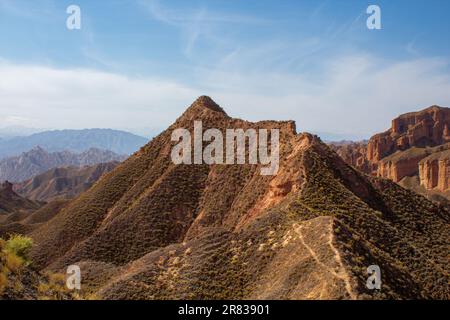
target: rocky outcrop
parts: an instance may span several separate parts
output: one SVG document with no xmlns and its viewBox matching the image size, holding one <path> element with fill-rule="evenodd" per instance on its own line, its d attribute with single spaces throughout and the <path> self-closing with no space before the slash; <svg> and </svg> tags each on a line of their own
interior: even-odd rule
<svg viewBox="0 0 450 320">
<path fill-rule="evenodd" d="M 364 173 L 392 180 L 411 190 L 426 196 L 430 199 L 440 202 L 450 200 L 449 182 L 450 176 L 448 165 L 450 157 L 445 150 L 450 150 L 450 108 L 433 106 L 421 111 L 404 114 L 393 120 L 391 128 L 387 131 L 373 136 L 366 145 L 364 142 L 344 143 L 331 143 L 330 147 L 346 162 Z"/>
<path fill-rule="evenodd" d="M 398 151 L 402 151 L 415 146 L 417 147 L 436 146 L 450 141 L 449 129 L 450 121 L 450 108 L 433 106 L 421 111 L 404 114 L 393 120 L 391 128 L 386 132 L 373 136 L 369 141 L 368 146 L 367 157 L 369 161 L 376 163 L 385 157 Z"/>
<path fill-rule="evenodd" d="M 450 149 L 450 144 L 446 144 L 440 146 L 434 147 L 420 148 L 414 147 L 404 151 L 399 151 L 389 156 L 384 158 L 378 162 L 377 176 L 390 179 L 395 182 L 399 182 L 405 177 L 409 176 L 410 177 L 420 174 L 421 180 L 423 176 L 424 181 L 423 186 L 429 184 L 434 186 L 427 189 L 433 188 L 437 186 L 437 178 L 431 178 L 438 173 L 439 162 L 440 160 L 444 164 L 445 160 L 449 160 L 448 152 Z M 431 169 L 435 167 L 437 169 Z"/>
<path fill-rule="evenodd" d="M 418 164 L 422 157 L 421 156 L 413 158 L 407 159 L 403 159 L 397 162 L 393 161 L 385 160 L 380 161 L 378 165 L 377 174 L 378 177 L 382 177 L 395 181 L 393 182 L 398 182 L 406 176 L 412 176 L 417 174 L 418 170 Z"/>
<path fill-rule="evenodd" d="M 450 150 L 446 150 L 431 155 L 423 159 L 419 164 L 419 168 L 420 184 L 426 188 L 427 190 L 431 190 L 435 189 L 444 192 L 450 190 Z"/>
</svg>

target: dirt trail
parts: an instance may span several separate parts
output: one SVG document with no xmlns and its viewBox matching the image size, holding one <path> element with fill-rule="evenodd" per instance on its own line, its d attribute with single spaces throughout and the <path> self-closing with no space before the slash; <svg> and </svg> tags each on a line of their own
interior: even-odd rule
<svg viewBox="0 0 450 320">
<path fill-rule="evenodd" d="M 353 291 L 350 282 L 350 278 L 347 273 L 344 266 L 340 255 L 338 251 L 333 244 L 333 238 L 332 223 L 330 223 L 330 228 L 328 236 L 328 243 L 335 256 L 336 261 L 339 265 L 339 271 L 337 272 L 332 268 L 323 263 L 320 259 L 316 253 L 306 242 L 302 232 L 303 225 L 294 224 L 294 230 L 297 234 L 302 244 L 308 251 L 311 256 L 316 262 L 318 264 L 334 276 L 340 280 L 344 282 L 346 290 L 351 298 L 351 299 L 356 300 L 357 296 Z"/>
</svg>

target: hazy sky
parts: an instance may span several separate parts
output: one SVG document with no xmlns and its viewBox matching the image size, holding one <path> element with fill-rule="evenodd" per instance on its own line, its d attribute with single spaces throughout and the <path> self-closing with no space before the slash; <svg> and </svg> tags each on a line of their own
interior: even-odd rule
<svg viewBox="0 0 450 320">
<path fill-rule="evenodd" d="M 385 1 L 213 0 L 202 1 L 114 0 L 102 1 L 82 0 L 0 0 L 0 127 L 19 126 L 53 129 L 97 127 L 123 129 L 142 134 L 162 130 L 174 121 L 198 95 L 208 94 L 225 109 L 229 115 L 249 120 L 280 119 L 296 119 L 298 131 L 329 132 L 351 138 L 365 137 L 388 128 L 391 119 L 401 113 L 418 110 L 433 104 L 450 106 L 450 0 Z M 66 25 L 66 7 L 76 3 L 81 9 L 81 30 L 67 30 Z M 366 26 L 368 4 L 380 5 L 382 30 L 369 30 Z"/>
</svg>

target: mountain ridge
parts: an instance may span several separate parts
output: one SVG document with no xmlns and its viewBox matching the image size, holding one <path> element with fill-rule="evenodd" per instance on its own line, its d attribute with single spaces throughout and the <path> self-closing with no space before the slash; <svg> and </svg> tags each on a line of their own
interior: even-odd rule
<svg viewBox="0 0 450 320">
<path fill-rule="evenodd" d="M 68 204 L 52 219 L 30 233 L 37 245 L 31 253 L 37 268 L 48 270 L 62 270 L 70 264 L 81 265 L 86 282 L 85 290 L 106 299 L 309 299 L 380 299 L 449 298 L 450 288 L 445 280 L 449 273 L 445 248 L 448 243 L 450 210 L 384 179 L 366 176 L 347 164 L 315 135 L 297 132 L 293 121 L 265 121 L 254 123 L 228 117 L 218 108 L 204 108 L 211 102 L 202 98 L 195 102 L 172 125 L 112 171 L 103 176 L 93 187 Z M 258 165 L 174 165 L 170 159 L 171 133 L 176 128 L 193 129 L 193 120 L 202 120 L 204 128 L 250 128 L 280 128 L 280 169 L 276 176 L 260 176 Z M 367 266 L 378 264 L 383 271 L 383 290 L 370 291 L 366 286 Z"/>
</svg>

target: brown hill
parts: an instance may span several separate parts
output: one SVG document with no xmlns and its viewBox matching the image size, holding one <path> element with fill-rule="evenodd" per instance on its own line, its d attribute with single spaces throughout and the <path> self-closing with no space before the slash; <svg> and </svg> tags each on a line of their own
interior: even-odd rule
<svg viewBox="0 0 450 320">
<path fill-rule="evenodd" d="M 10 182 L 6 181 L 0 185 L 0 216 L 3 215 L 10 214 L 16 212 L 29 212 L 37 209 L 43 204 L 23 198 L 13 191 L 13 186 Z"/>
<path fill-rule="evenodd" d="M 118 162 L 110 162 L 108 163 L 101 163 L 93 166 L 81 167 L 72 167 L 54 168 L 29 180 L 14 185 L 14 190 L 19 194 L 29 199 L 49 202 L 58 199 L 71 199 L 90 188 L 102 175 L 114 169 L 118 164 Z"/>
<path fill-rule="evenodd" d="M 29 210 L 18 210 L 5 216 L 0 216 L 0 237 L 6 238 L 10 235 L 17 234 L 27 235 L 28 234 L 37 228 L 42 224 L 48 221 L 55 216 L 68 204 L 68 200 L 56 200 L 46 204 L 38 203 L 41 207 L 37 209 L 33 208 Z"/>
<path fill-rule="evenodd" d="M 22 197 L 13 191 L 13 185 L 7 181 L 0 185 L 0 237 L 4 237 L 9 234 L 18 233 L 24 234 L 30 232 L 33 228 L 27 225 L 23 225 L 17 222 L 24 219 L 25 219 L 31 215 L 35 211 L 42 207 L 44 203 L 36 201 L 32 201 Z"/>
<path fill-rule="evenodd" d="M 208 97 L 200 97 L 175 123 L 111 172 L 102 177 L 93 187 L 71 202 L 52 219 L 31 233 L 36 245 L 32 253 L 32 259 L 38 267 L 63 271 L 69 264 L 80 264 L 85 280 L 83 288 L 101 298 L 116 299 L 245 299 L 249 298 L 266 299 L 450 298 L 448 252 L 450 211 L 387 180 L 370 178 L 351 167 L 317 137 L 309 134 L 296 134 L 294 122 L 263 121 L 256 123 L 231 118 Z M 176 128 L 188 128 L 193 131 L 193 120 L 203 120 L 203 128 L 253 128 L 280 128 L 280 168 L 276 176 L 260 176 L 260 165 L 174 165 L 170 158 L 172 146 L 171 133 Z M 370 290 L 366 288 L 367 266 L 380 265 L 383 277 L 383 290 Z"/>
</svg>

